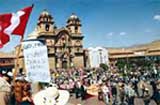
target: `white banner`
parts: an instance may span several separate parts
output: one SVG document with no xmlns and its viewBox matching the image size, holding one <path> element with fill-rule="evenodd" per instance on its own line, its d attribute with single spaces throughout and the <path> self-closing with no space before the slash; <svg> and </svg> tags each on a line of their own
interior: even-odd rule
<svg viewBox="0 0 160 105">
<path fill-rule="evenodd" d="M 29 80 L 30 81 L 48 82 L 50 81 L 50 73 L 49 68 L 48 57 L 47 48 L 42 42 L 38 41 L 25 41 L 27 42 L 23 42 L 23 51 L 25 63 L 25 65 L 27 73 L 27 77 Z"/>
</svg>

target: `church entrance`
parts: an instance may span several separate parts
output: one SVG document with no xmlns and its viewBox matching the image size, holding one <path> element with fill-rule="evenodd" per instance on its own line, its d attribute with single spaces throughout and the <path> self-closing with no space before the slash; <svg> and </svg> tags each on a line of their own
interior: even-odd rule
<svg viewBox="0 0 160 105">
<path fill-rule="evenodd" d="M 67 69 L 67 61 L 65 60 L 66 61 L 62 61 L 62 68 Z"/>
</svg>

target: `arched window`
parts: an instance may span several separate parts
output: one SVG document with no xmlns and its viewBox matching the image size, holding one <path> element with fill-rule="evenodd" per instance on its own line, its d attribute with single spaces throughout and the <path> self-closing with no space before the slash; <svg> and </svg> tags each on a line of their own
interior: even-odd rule
<svg viewBox="0 0 160 105">
<path fill-rule="evenodd" d="M 78 31 L 78 27 L 76 25 L 75 27 L 75 33 L 79 32 Z"/>
<path fill-rule="evenodd" d="M 49 31 L 49 26 L 50 28 L 49 24 L 46 24 L 45 26 L 45 30 L 48 31 Z"/>
</svg>

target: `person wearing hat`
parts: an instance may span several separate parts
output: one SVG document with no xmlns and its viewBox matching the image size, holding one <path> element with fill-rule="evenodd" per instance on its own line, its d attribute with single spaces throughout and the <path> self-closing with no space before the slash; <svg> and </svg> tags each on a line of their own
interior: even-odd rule
<svg viewBox="0 0 160 105">
<path fill-rule="evenodd" d="M 36 94 L 34 95 L 33 99 L 34 105 L 66 105 L 69 99 L 69 97 L 70 95 L 68 91 L 64 90 L 59 90 L 55 87 L 49 87 L 45 89 L 43 90 L 42 90 Z"/>
<path fill-rule="evenodd" d="M 32 102 L 30 90 L 31 88 L 30 89 L 30 84 L 29 84 L 23 75 L 19 75 L 21 76 L 16 77 L 14 87 L 14 92 L 16 103 L 16 105 L 32 105 Z"/>
<path fill-rule="evenodd" d="M 16 105 L 20 105 L 20 103 L 22 99 L 22 88 L 23 78 L 19 76 L 15 78 L 14 89 L 15 103 Z"/>
</svg>

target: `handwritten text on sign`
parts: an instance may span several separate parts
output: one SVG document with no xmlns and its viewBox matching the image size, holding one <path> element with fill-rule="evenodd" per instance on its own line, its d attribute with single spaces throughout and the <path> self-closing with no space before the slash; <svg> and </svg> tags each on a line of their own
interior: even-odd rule
<svg viewBox="0 0 160 105">
<path fill-rule="evenodd" d="M 38 41 L 25 41 L 27 42 L 23 42 L 23 46 L 24 52 L 23 50 L 24 55 L 25 65 L 27 72 L 27 76 L 30 81 L 48 82 L 50 81 L 50 75 L 49 68 L 48 59 L 47 48 L 42 42 Z"/>
</svg>

